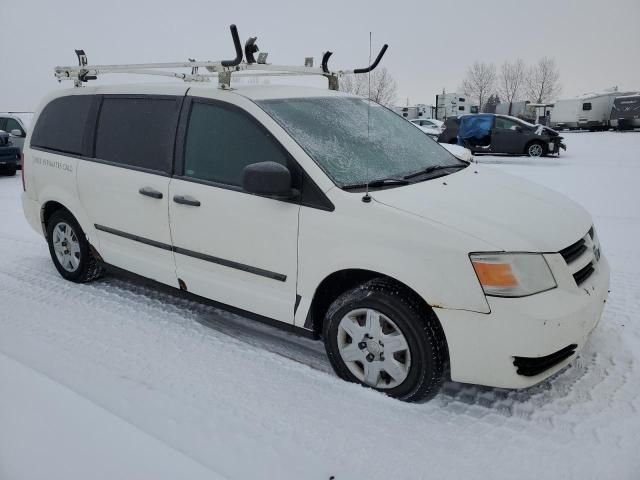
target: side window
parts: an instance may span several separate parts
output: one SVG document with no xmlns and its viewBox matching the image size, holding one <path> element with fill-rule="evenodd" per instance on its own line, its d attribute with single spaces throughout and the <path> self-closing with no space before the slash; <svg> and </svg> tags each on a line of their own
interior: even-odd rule
<svg viewBox="0 0 640 480">
<path fill-rule="evenodd" d="M 53 99 L 40 113 L 31 138 L 31 146 L 43 148 L 59 152 L 81 155 L 85 153 L 83 149 L 84 134 L 89 117 L 90 110 L 94 97 L 89 95 L 70 95 Z"/>
<path fill-rule="evenodd" d="M 256 121 L 240 109 L 230 106 L 223 106 L 194 102 L 191 109 L 186 138 L 184 156 L 184 176 L 234 186 L 241 186 L 244 167 L 257 162 L 272 161 L 288 166 L 287 156 L 270 135 L 257 125 Z"/>
<path fill-rule="evenodd" d="M 8 118 L 4 129 L 6 132 L 10 132 L 14 130 L 20 130 L 22 136 L 25 134 L 24 131 L 18 122 L 13 118 Z"/>
<path fill-rule="evenodd" d="M 512 121 L 512 120 L 501 117 L 496 117 L 495 126 L 495 127 L 499 129 L 510 130 L 516 130 L 518 126 L 519 126 L 517 122 Z"/>
<path fill-rule="evenodd" d="M 589 102 L 582 104 L 582 110 L 584 111 L 588 111 L 592 109 L 592 104 Z"/>
<path fill-rule="evenodd" d="M 181 98 L 133 97 L 105 96 L 100 109 L 95 140 L 95 158 L 128 166 L 169 173 L 172 169 L 173 149 Z"/>
</svg>

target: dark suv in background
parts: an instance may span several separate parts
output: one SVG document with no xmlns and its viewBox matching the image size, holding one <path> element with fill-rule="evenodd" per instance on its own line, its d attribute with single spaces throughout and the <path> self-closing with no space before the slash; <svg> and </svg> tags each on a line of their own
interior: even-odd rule
<svg viewBox="0 0 640 480">
<path fill-rule="evenodd" d="M 536 157 L 554 154 L 559 154 L 561 148 L 566 150 L 563 140 L 556 131 L 542 125 L 534 125 L 511 116 L 491 114 L 478 114 L 476 115 L 465 115 L 457 117 L 450 117 L 445 121 L 443 133 L 438 137 L 438 142 L 461 145 L 476 153 L 524 154 L 529 156 Z"/>
<path fill-rule="evenodd" d="M 0 129 L 0 175 L 15 175 L 17 169 L 20 164 L 21 153 L 19 148 L 14 145 L 10 140 L 10 135 Z"/>
</svg>

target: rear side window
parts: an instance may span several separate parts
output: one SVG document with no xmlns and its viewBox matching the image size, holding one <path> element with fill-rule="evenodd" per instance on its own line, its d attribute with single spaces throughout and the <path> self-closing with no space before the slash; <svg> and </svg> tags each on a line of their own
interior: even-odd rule
<svg viewBox="0 0 640 480">
<path fill-rule="evenodd" d="M 95 140 L 95 155 L 97 159 L 109 161 L 125 166 L 167 173 L 171 172 L 172 167 L 173 151 L 181 98 L 134 97 L 105 96 L 100 109 Z"/>
<path fill-rule="evenodd" d="M 83 155 L 83 141 L 91 107 L 94 97 L 86 95 L 70 95 L 52 100 L 40 113 L 31 138 L 31 146 L 42 148 L 59 152 L 79 155 Z"/>
<path fill-rule="evenodd" d="M 242 186 L 243 169 L 248 165 L 259 162 L 272 161 L 288 166 L 287 157 L 271 135 L 261 128 L 256 123 L 248 114 L 234 107 L 194 102 L 190 114 L 184 154 L 184 176 L 234 186 Z"/>
</svg>

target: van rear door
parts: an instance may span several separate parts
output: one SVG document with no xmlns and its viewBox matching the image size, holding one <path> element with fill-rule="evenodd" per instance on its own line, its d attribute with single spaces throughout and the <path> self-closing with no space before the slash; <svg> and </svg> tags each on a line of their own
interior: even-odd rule
<svg viewBox="0 0 640 480">
<path fill-rule="evenodd" d="M 169 181 L 172 170 L 174 141 L 180 109 L 184 97 L 151 95 L 103 95 L 100 106 L 95 133 L 95 161 L 81 161 L 78 168 L 78 188 L 80 199 L 96 229 L 99 240 L 99 252 L 106 262 L 163 283 L 177 286 L 168 215 Z"/>
</svg>

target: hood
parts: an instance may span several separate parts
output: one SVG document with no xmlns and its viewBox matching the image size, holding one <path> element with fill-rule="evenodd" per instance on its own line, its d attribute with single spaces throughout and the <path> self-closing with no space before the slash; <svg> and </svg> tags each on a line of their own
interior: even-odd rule
<svg viewBox="0 0 640 480">
<path fill-rule="evenodd" d="M 540 124 L 536 124 L 535 127 L 535 134 L 540 135 L 544 134 L 550 137 L 555 137 L 559 136 L 559 133 L 555 130 L 549 127 Z"/>
<path fill-rule="evenodd" d="M 405 186 L 371 192 L 371 196 L 378 202 L 445 226 L 458 230 L 492 245 L 497 250 L 539 252 L 556 252 L 574 243 L 587 233 L 592 223 L 591 217 L 581 206 L 558 193 L 518 177 L 512 176 L 488 167 L 482 167 L 472 164 L 463 170 L 446 176 Z"/>
<path fill-rule="evenodd" d="M 473 157 L 472 152 L 468 149 L 464 147 L 457 145 L 444 143 L 440 143 L 440 145 L 450 152 L 454 156 L 459 159 L 468 162 L 473 162 Z"/>
</svg>

